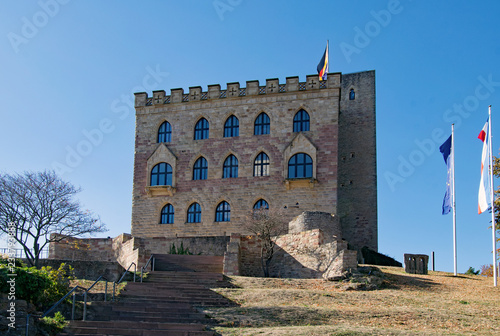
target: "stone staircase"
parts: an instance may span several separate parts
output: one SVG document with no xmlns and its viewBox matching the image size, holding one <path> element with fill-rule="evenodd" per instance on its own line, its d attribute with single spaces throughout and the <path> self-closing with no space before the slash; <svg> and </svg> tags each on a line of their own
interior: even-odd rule
<svg viewBox="0 0 500 336">
<path fill-rule="evenodd" d="M 207 324 L 211 324 L 209 318 L 195 308 L 205 306 L 223 306 L 234 305 L 233 302 L 209 289 L 211 288 L 231 286 L 224 279 L 222 272 L 222 257 L 178 255 L 155 255 L 155 271 L 150 273 L 143 283 L 137 283 L 129 282 L 119 296 L 117 302 L 93 302 L 90 306 L 87 321 L 72 321 L 63 335 L 129 335 L 152 336 L 164 335 L 179 336 L 203 336 L 214 335 L 213 331 L 208 330 Z"/>
</svg>

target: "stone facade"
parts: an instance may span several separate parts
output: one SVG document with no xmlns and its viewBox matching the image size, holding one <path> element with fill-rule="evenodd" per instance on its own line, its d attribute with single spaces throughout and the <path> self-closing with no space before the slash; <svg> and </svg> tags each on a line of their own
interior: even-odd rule
<svg viewBox="0 0 500 336">
<path fill-rule="evenodd" d="M 280 84 L 278 79 L 268 79 L 263 87 L 256 81 L 248 81 L 245 89 L 238 83 L 228 83 L 225 91 L 218 85 L 209 85 L 206 93 L 199 87 L 191 87 L 188 94 L 181 89 L 172 89 L 169 97 L 163 91 L 154 91 L 152 97 L 145 93 L 136 93 L 136 134 L 132 221 L 132 235 L 139 238 L 229 236 L 233 233 L 249 234 L 243 228 L 243 223 L 258 200 L 265 200 L 271 209 L 284 209 L 286 219 L 291 220 L 304 211 L 320 211 L 335 215 L 345 239 L 355 248 L 366 246 L 377 250 L 376 158 L 375 145 L 375 79 L 374 70 L 355 74 L 329 73 L 327 81 L 319 82 L 316 75 L 307 76 L 306 82 L 299 82 L 299 77 L 288 77 L 285 84 Z M 297 153 L 306 153 L 312 160 L 312 175 L 306 178 L 288 178 L 289 159 Z M 162 161 L 172 166 L 172 180 L 170 186 L 152 186 L 150 180 L 153 167 Z M 259 153 L 265 153 L 270 160 L 268 176 L 254 176 L 254 162 Z M 223 163 L 230 154 L 238 159 L 238 178 L 223 178 Z M 302 108 L 310 116 L 309 131 L 293 132 L 294 117 Z M 254 127 L 257 117 L 264 112 L 270 117 L 270 134 L 254 135 Z M 207 179 L 193 180 L 194 162 L 203 156 L 208 162 Z M 224 138 L 224 124 L 232 115 L 239 119 L 239 136 Z M 202 140 L 194 140 L 195 125 L 203 117 L 209 122 L 209 138 Z M 166 120 L 172 127 L 171 142 L 158 143 L 157 138 L 159 127 Z M 195 202 L 201 206 L 201 220 L 197 223 L 187 223 L 188 207 Z M 230 221 L 216 221 L 216 207 L 224 201 L 230 205 Z M 161 210 L 167 204 L 173 205 L 174 219 L 172 224 L 160 224 Z M 351 89 L 355 94 L 354 100 L 350 100 Z"/>
<path fill-rule="evenodd" d="M 341 225 L 343 237 L 348 241 L 351 246 L 358 249 L 366 246 L 375 251 L 378 251 L 377 200 L 376 139 L 375 90 L 375 71 L 362 72 L 342 75 L 340 105 L 338 155 L 339 159 L 338 182 L 338 193 L 337 216 Z M 355 94 L 355 100 L 348 99 L 352 89 Z"/>
<path fill-rule="evenodd" d="M 145 93 L 135 93 L 136 128 L 131 235 L 125 234 L 113 239 L 66 240 L 50 246 L 51 259 L 92 260 L 116 261 L 126 269 L 133 262 L 141 268 L 152 254 L 168 254 L 174 244 L 196 254 L 224 257 L 224 274 L 262 276 L 260 257 L 260 240 L 245 230 L 245 222 L 256 205 L 265 202 L 271 211 L 279 211 L 289 223 L 288 233 L 277 239 L 276 261 L 271 268 L 271 275 L 283 277 L 331 277 L 356 266 L 356 251 L 364 247 L 377 251 L 377 204 L 375 106 L 375 71 L 367 71 L 353 74 L 330 73 L 327 81 L 319 82 L 317 75 L 306 76 L 306 82 L 300 82 L 298 77 L 288 77 L 283 85 L 276 79 L 268 79 L 262 87 L 258 81 L 247 81 L 245 89 L 238 83 L 229 83 L 224 91 L 220 85 L 210 85 L 205 93 L 201 87 L 189 87 L 189 94 L 180 89 L 173 89 L 168 97 L 163 90 L 153 92 L 152 97 Z M 232 155 L 238 161 L 236 177 L 224 177 L 224 163 Z M 207 160 L 206 179 L 195 179 L 194 166 L 199 158 Z M 160 165 L 171 169 L 165 181 L 153 183 L 153 174 Z M 208 137 L 195 140 L 196 124 L 206 119 Z M 269 158 L 265 173 L 255 174 L 257 159 L 263 153 Z M 253 132 L 263 113 L 269 118 L 269 132 Z M 228 120 L 238 120 L 238 134 L 226 138 L 225 127 Z M 189 220 L 188 209 L 195 203 L 199 204 L 201 212 L 199 220 Z M 293 129 L 297 116 L 307 120 L 307 129 Z M 170 127 L 169 138 L 159 141 L 158 136 L 166 122 Z M 225 215 L 218 218 L 216 208 L 225 203 Z M 291 167 L 298 167 L 294 174 L 304 176 L 289 176 Z M 169 216 L 162 218 L 162 209 L 168 209 Z M 302 165 L 295 165 L 301 157 Z"/>
</svg>

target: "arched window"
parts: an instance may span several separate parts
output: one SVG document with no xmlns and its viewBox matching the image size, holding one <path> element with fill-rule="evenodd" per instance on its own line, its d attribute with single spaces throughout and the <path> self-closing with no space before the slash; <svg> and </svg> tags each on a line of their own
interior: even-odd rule
<svg viewBox="0 0 500 336">
<path fill-rule="evenodd" d="M 349 100 L 355 100 L 355 93 L 354 89 L 351 89 L 349 95 Z"/>
<path fill-rule="evenodd" d="M 254 204 L 253 209 L 257 210 L 258 209 L 269 209 L 269 205 L 268 202 L 263 199 L 260 199 Z"/>
<path fill-rule="evenodd" d="M 226 120 L 224 127 L 224 137 L 235 137 L 239 136 L 239 121 L 237 117 L 233 115 Z"/>
<path fill-rule="evenodd" d="M 172 166 L 167 163 L 160 163 L 156 165 L 152 168 L 151 174 L 150 185 L 153 186 L 168 185 L 172 186 Z"/>
<path fill-rule="evenodd" d="M 288 178 L 310 178 L 313 176 L 312 171 L 312 160 L 310 156 L 304 153 L 298 153 L 291 157 L 288 163 Z"/>
<path fill-rule="evenodd" d="M 301 109 L 296 114 L 293 120 L 293 132 L 309 131 L 310 122 L 310 118 L 308 113 L 305 110 Z"/>
<path fill-rule="evenodd" d="M 204 118 L 202 118 L 196 123 L 195 128 L 194 140 L 208 139 L 209 137 L 209 125 L 208 121 Z"/>
<path fill-rule="evenodd" d="M 215 221 L 218 222 L 229 222 L 230 220 L 230 206 L 228 202 L 224 201 L 223 201 L 217 206 L 216 211 L 216 216 Z"/>
<path fill-rule="evenodd" d="M 208 166 L 207 161 L 204 157 L 199 157 L 196 161 L 193 168 L 193 180 L 203 180 L 207 179 Z"/>
<path fill-rule="evenodd" d="M 255 121 L 254 128 L 254 135 L 258 135 L 269 134 L 270 132 L 270 119 L 268 115 L 263 112 L 259 114 L 259 115 Z"/>
<path fill-rule="evenodd" d="M 223 178 L 234 178 L 238 177 L 238 162 L 237 158 L 233 155 L 229 155 L 224 162 L 223 169 Z"/>
<path fill-rule="evenodd" d="M 263 152 L 259 153 L 254 162 L 254 176 L 269 176 L 269 158 L 267 154 Z"/>
<path fill-rule="evenodd" d="M 174 209 L 172 205 L 171 204 L 167 204 L 162 208 L 161 213 L 160 224 L 173 224 L 174 222 Z"/>
<path fill-rule="evenodd" d="M 162 143 L 167 142 L 165 143 L 171 142 L 171 134 L 172 130 L 171 129 L 171 124 L 168 122 L 166 121 L 162 123 L 158 130 L 158 134 L 157 141 L 158 143 Z"/>
<path fill-rule="evenodd" d="M 194 203 L 188 208 L 187 219 L 187 223 L 200 223 L 201 221 L 201 208 L 199 204 L 198 203 Z"/>
</svg>

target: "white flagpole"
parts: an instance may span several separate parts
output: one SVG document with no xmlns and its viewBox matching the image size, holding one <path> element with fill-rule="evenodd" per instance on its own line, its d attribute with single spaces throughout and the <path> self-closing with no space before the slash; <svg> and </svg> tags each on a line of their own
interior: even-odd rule
<svg viewBox="0 0 500 336">
<path fill-rule="evenodd" d="M 489 150 L 490 154 L 489 161 L 490 186 L 491 207 L 492 221 L 492 229 L 493 251 L 493 268 L 494 286 L 497 287 L 497 270 L 496 236 L 495 210 L 494 195 L 493 167 L 492 142 L 492 134 L 491 130 L 492 128 L 491 123 L 492 125 L 491 114 L 491 105 L 489 105 L 489 119 L 488 132 Z"/>
<path fill-rule="evenodd" d="M 455 167 L 454 169 L 455 164 L 454 149 L 455 148 L 454 143 L 454 125 L 453 123 L 451 127 L 452 131 L 451 152 L 452 175 L 452 198 L 453 220 L 453 239 L 454 261 L 454 275 L 457 276 L 457 253 L 456 232 L 456 221 L 455 186 Z"/>
</svg>

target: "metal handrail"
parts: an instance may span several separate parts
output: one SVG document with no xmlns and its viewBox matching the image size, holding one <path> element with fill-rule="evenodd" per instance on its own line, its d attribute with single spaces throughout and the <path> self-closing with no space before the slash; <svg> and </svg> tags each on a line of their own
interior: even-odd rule
<svg viewBox="0 0 500 336">
<path fill-rule="evenodd" d="M 107 300 L 107 295 L 108 281 L 109 281 L 106 277 L 102 276 L 100 276 L 89 288 L 85 290 L 84 295 L 84 307 L 83 316 L 82 320 L 85 321 L 86 320 L 87 306 L 87 296 L 89 291 L 102 279 L 106 280 L 105 285 L 104 301 L 106 302 Z M 115 284 L 113 287 L 113 300 L 114 302 L 115 292 Z M 75 301 L 75 298 L 73 298 L 73 301 Z"/>
<path fill-rule="evenodd" d="M 44 313 L 41 317 L 44 317 L 51 313 L 57 306 L 61 303 L 72 293 L 77 289 L 79 288 L 85 290 L 87 289 L 85 288 L 80 286 L 76 286 L 72 289 L 56 303 Z"/>
<path fill-rule="evenodd" d="M 136 262 L 132 262 L 125 272 L 123 274 L 117 283 L 118 284 L 122 281 L 125 276 L 129 271 L 133 264 L 134 266 L 134 282 L 136 282 L 136 278 L 137 266 L 135 263 Z"/>
<path fill-rule="evenodd" d="M 154 271 L 155 265 L 155 261 L 154 254 L 151 254 L 151 255 L 146 264 L 141 269 L 141 284 L 143 281 L 143 274 L 144 272 L 147 268 L 150 263 L 151 263 L 151 271 Z"/>
<path fill-rule="evenodd" d="M 78 285 L 74 287 L 65 295 L 42 315 L 26 314 L 26 330 L 25 335 L 28 336 L 29 334 L 29 320 L 30 316 L 33 317 L 40 317 L 42 318 L 47 316 L 60 304 L 71 294 L 73 294 L 72 305 L 72 314 L 71 319 L 74 320 L 75 304 L 75 297 L 76 293 L 74 292 L 78 289 L 81 289 L 85 291 L 84 294 L 84 310 L 82 319 L 86 321 L 87 301 L 87 294 L 100 280 L 104 279 L 106 282 L 105 288 L 104 301 L 107 301 L 107 284 L 109 280 L 103 276 L 101 276 L 88 288 L 86 288 Z M 115 288 L 116 283 L 114 283 L 113 290 L 113 302 L 115 297 Z"/>
<path fill-rule="evenodd" d="M 85 290 L 84 295 L 84 308 L 82 320 L 85 321 L 86 319 L 87 305 L 87 293 L 102 279 L 106 280 L 105 287 L 104 301 L 107 301 L 107 287 L 109 280 L 102 275 L 87 289 L 80 286 L 76 286 L 72 289 L 42 315 L 26 314 L 26 330 L 25 335 L 29 336 L 29 317 L 44 317 L 51 313 L 57 306 L 61 303 L 73 292 L 72 309 L 72 315 L 71 319 L 74 320 L 75 302 L 75 290 L 79 288 Z M 134 261 L 130 265 L 120 278 L 118 282 L 113 282 L 113 292 L 112 301 L 116 300 L 115 299 L 115 294 L 116 284 L 119 284 L 121 282 L 132 266 L 134 266 L 134 282 L 136 282 L 137 265 Z M 155 259 L 152 254 L 145 266 L 141 268 L 141 283 L 142 281 L 142 276 L 143 272 L 151 262 L 151 270 L 154 271 L 154 267 Z"/>
</svg>

